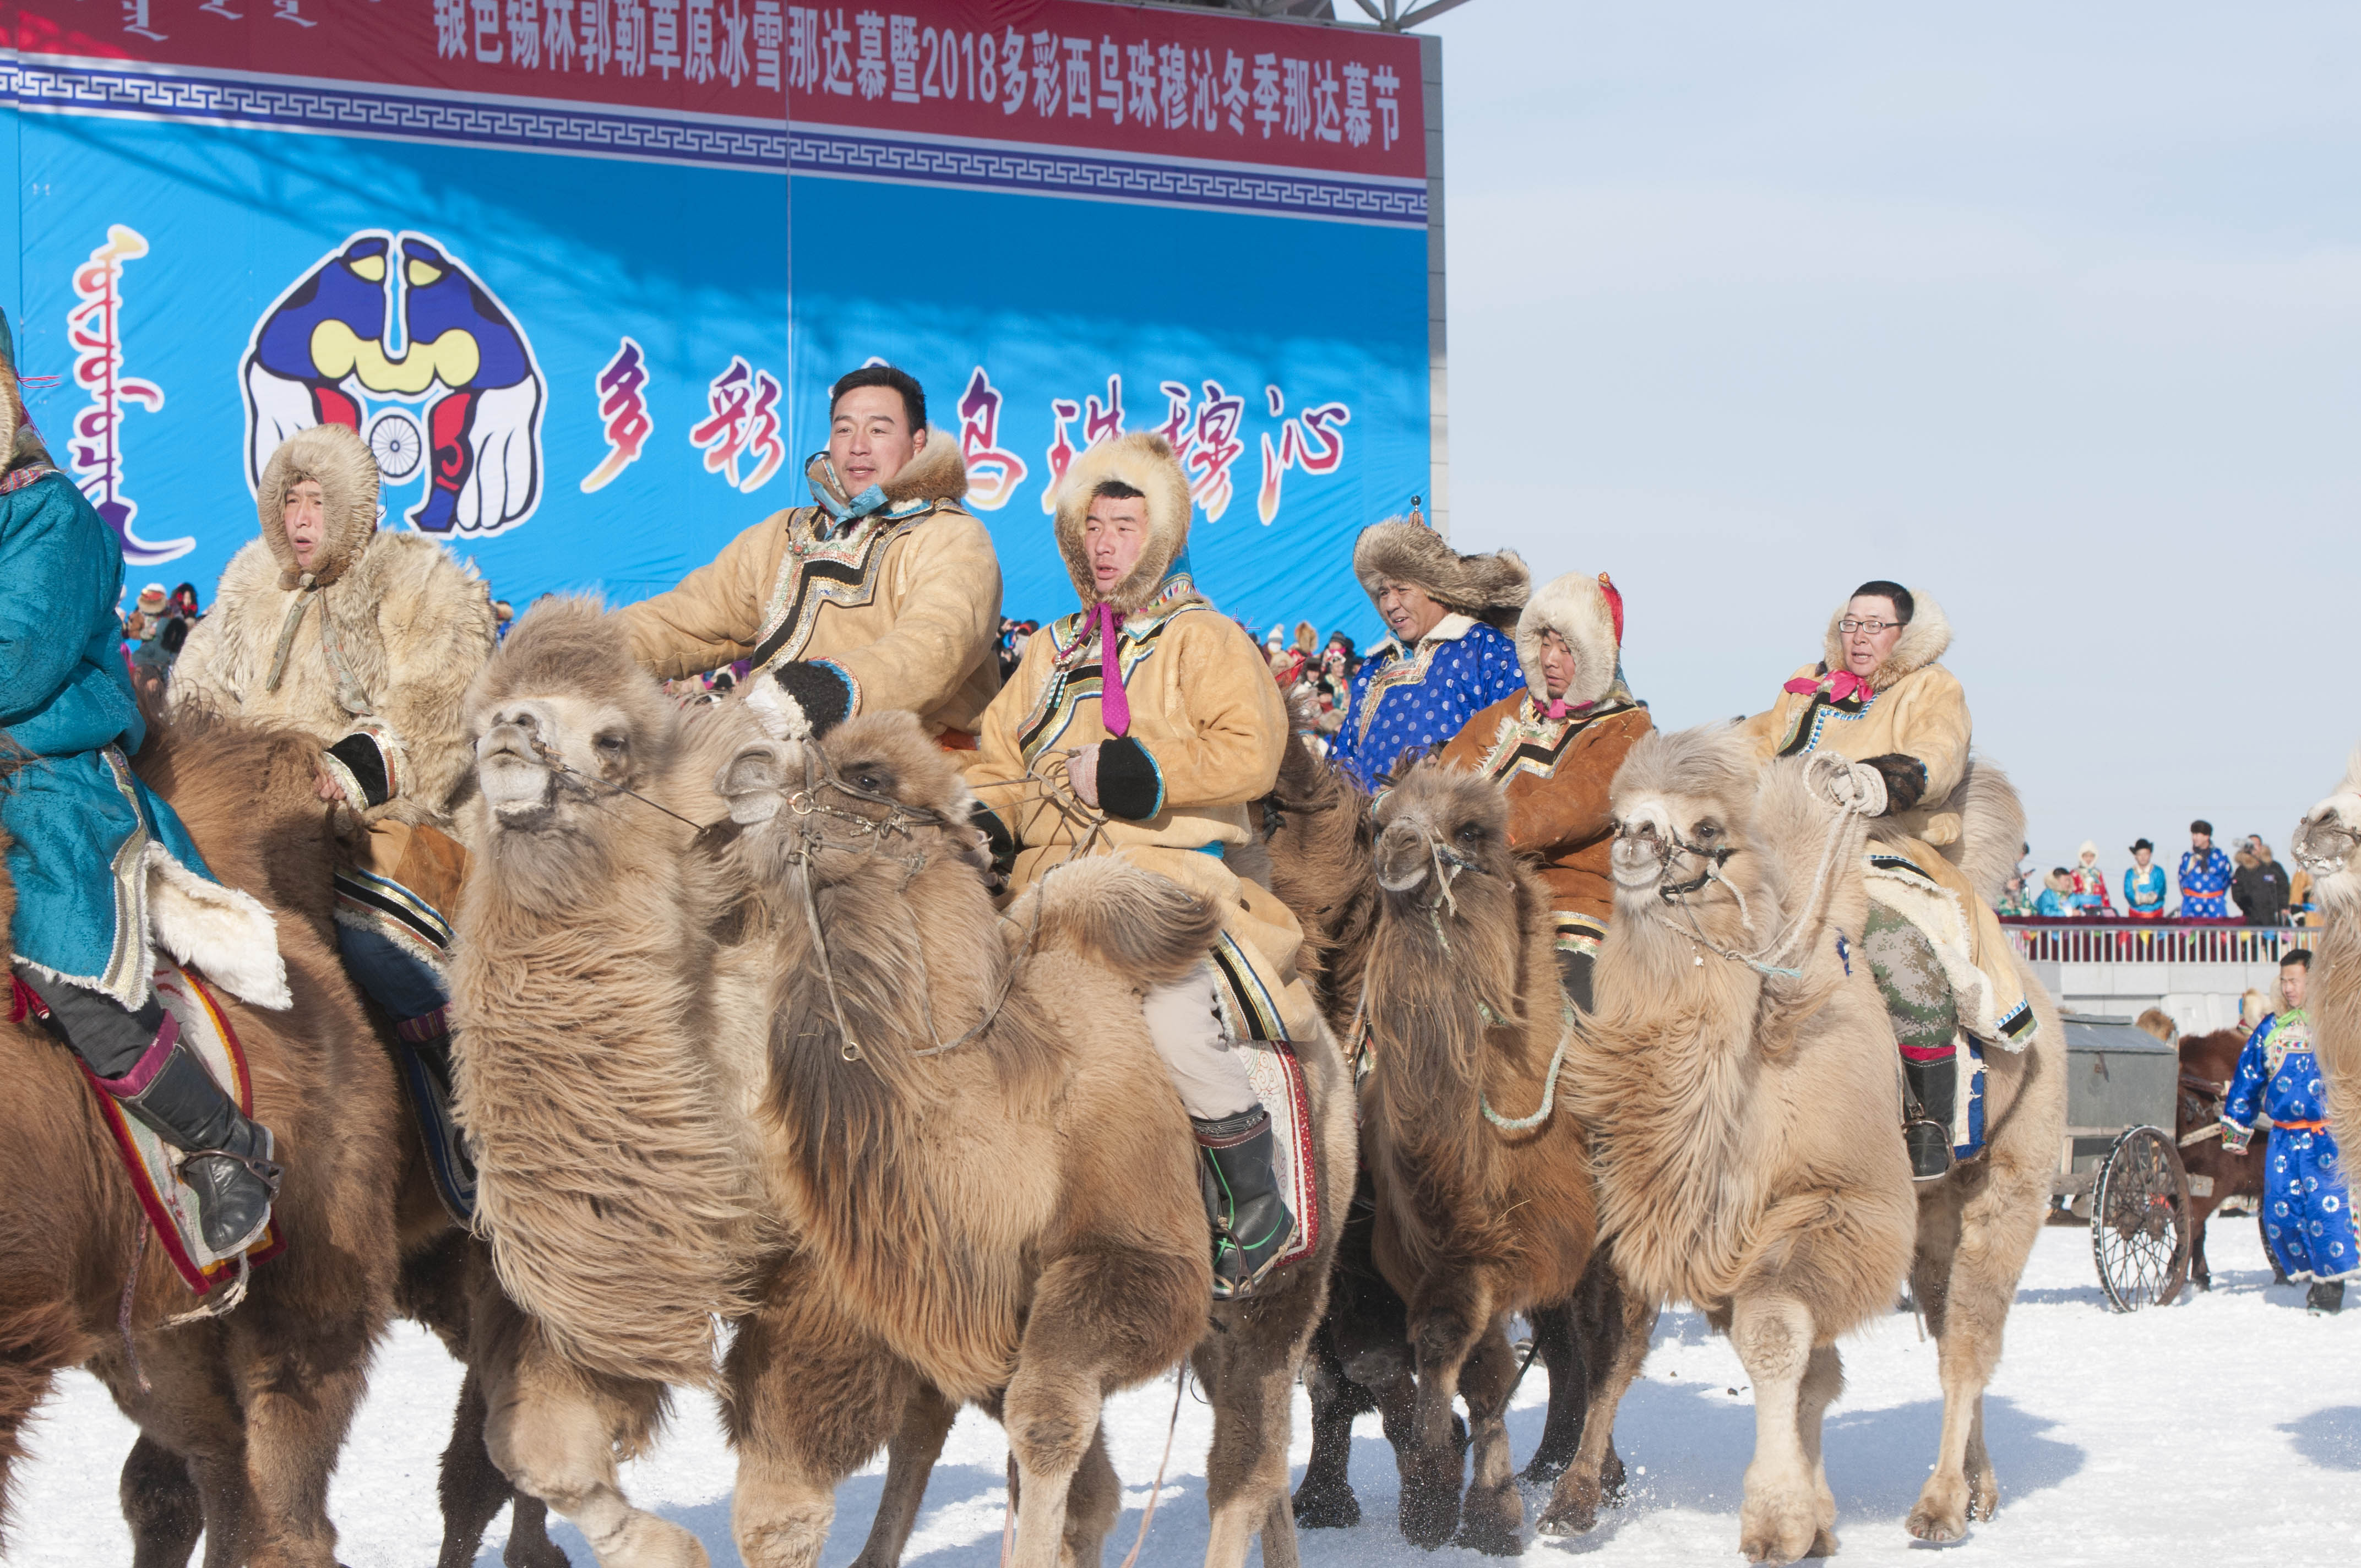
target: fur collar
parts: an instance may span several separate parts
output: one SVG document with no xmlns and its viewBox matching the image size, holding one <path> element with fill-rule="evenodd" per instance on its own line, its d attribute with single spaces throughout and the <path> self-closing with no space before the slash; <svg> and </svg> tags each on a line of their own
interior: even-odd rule
<svg viewBox="0 0 2361 1568">
<path fill-rule="evenodd" d="M 1542 633 L 1554 630 L 1575 653 L 1576 677 L 1562 699 L 1572 708 L 1599 703 L 1616 684 L 1623 619 L 1621 597 L 1605 573 L 1592 576 L 1576 571 L 1556 577 L 1534 592 L 1518 620 L 1515 636 L 1518 655 L 1533 703 L 1543 707 L 1550 702 L 1541 665 Z"/>
<path fill-rule="evenodd" d="M 1085 609 L 1103 600 L 1127 615 L 1160 598 L 1168 577 L 1182 567 L 1191 522 L 1191 499 L 1186 477 L 1170 444 L 1159 434 L 1137 432 L 1094 444 L 1074 460 L 1058 488 L 1055 530 L 1058 545 Z M 1149 534 L 1132 570 L 1107 595 L 1099 594 L 1083 552 L 1083 527 L 1093 493 L 1099 485 L 1113 479 L 1144 492 Z"/>
<path fill-rule="evenodd" d="M 1354 572 L 1374 605 L 1386 579 L 1414 585 L 1447 609 L 1485 621 L 1504 631 L 1511 630 L 1530 592 L 1530 573 L 1514 550 L 1463 555 L 1455 552 L 1440 534 L 1426 525 L 1394 518 L 1366 528 L 1356 540 Z"/>
<path fill-rule="evenodd" d="M 261 536 L 280 569 L 280 587 L 291 589 L 301 585 L 303 575 L 286 539 L 282 510 L 287 490 L 304 478 L 319 482 L 324 492 L 324 536 L 309 576 L 318 587 L 335 582 L 365 550 L 379 529 L 379 472 L 373 455 L 357 432 L 346 426 L 325 422 L 297 431 L 281 442 L 266 465 L 256 499 Z"/>
<path fill-rule="evenodd" d="M 48 470 L 55 466 L 24 407 L 13 348 L 13 336 L 5 313 L 0 313 L 0 473 L 16 475 L 27 469 Z"/>
<path fill-rule="evenodd" d="M 883 487 L 890 506 L 917 501 L 939 503 L 962 499 L 969 488 L 966 464 L 957 436 L 929 424 L 927 443 Z M 824 492 L 844 505 L 855 499 L 847 494 L 825 448 L 807 460 L 806 475 L 815 495 Z"/>
<path fill-rule="evenodd" d="M 1931 595 L 1913 587 L 1914 618 L 1902 631 L 1891 654 L 1869 679 L 1872 691 L 1883 692 L 1909 675 L 1938 663 L 1948 648 L 1951 634 L 1947 617 Z M 1838 625 L 1844 616 L 1847 604 L 1840 604 L 1830 616 L 1825 636 L 1822 673 L 1847 668 Z"/>
</svg>

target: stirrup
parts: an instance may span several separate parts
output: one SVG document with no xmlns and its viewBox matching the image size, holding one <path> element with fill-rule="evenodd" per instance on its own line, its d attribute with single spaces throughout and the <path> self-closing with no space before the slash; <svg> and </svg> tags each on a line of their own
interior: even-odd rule
<svg viewBox="0 0 2361 1568">
<path fill-rule="evenodd" d="M 1290 1212 L 1290 1225 L 1284 1238 L 1271 1247 L 1261 1264 L 1252 1273 L 1234 1284 L 1225 1279 L 1218 1266 L 1213 1270 L 1213 1297 L 1217 1301 L 1244 1300 L 1254 1294 L 1301 1237 L 1301 1221 Z M 1216 1224 L 1213 1234 L 1214 1251 L 1217 1260 L 1225 1247 L 1244 1257 L 1249 1251 L 1227 1226 Z"/>
<path fill-rule="evenodd" d="M 1905 1121 L 1902 1127 L 1906 1153 L 1911 1162 L 1914 1182 L 1938 1181 L 1949 1174 L 1957 1163 L 1949 1127 L 1942 1123 L 1922 1117 Z"/>
</svg>

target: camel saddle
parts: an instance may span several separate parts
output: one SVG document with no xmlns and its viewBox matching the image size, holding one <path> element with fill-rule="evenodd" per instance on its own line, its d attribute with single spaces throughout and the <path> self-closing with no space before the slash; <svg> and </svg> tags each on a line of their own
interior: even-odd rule
<svg viewBox="0 0 2361 1568">
<path fill-rule="evenodd" d="M 238 1256 L 213 1254 L 203 1240 L 195 1194 L 179 1177 L 179 1153 L 125 1109 L 76 1058 L 152 1232 L 189 1289 L 203 1297 L 241 1273 Z M 156 999 L 180 1023 L 181 1037 L 246 1116 L 253 1116 L 251 1077 L 242 1045 L 208 986 L 170 961 L 159 961 L 152 981 Z M 285 1243 L 275 1220 L 243 1252 L 247 1265 L 262 1263 L 284 1251 Z M 13 977 L 9 1021 L 47 1017 L 38 998 Z"/>
<path fill-rule="evenodd" d="M 1285 1041 L 1241 1039 L 1232 1047 L 1244 1055 L 1250 1086 L 1270 1115 L 1275 1142 L 1274 1162 L 1280 1196 L 1298 1221 L 1296 1238 L 1273 1266 L 1280 1269 L 1315 1253 L 1320 1242 L 1321 1209 L 1314 1150 L 1314 1132 L 1302 1068 L 1292 1044 Z"/>
</svg>

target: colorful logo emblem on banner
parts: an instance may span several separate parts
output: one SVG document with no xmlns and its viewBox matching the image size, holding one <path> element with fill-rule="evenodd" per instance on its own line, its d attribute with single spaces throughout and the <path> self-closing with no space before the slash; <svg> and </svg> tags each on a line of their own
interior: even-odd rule
<svg viewBox="0 0 2361 1568">
<path fill-rule="evenodd" d="M 289 288 L 257 322 L 244 363 L 249 486 L 257 486 L 270 455 L 289 433 L 316 423 L 340 422 L 364 434 L 379 464 L 389 511 L 401 487 L 418 487 L 405 519 L 421 532 L 491 537 L 530 519 L 540 499 L 544 381 L 528 340 L 511 313 L 438 240 L 423 235 L 374 230 L 356 234 Z"/>
</svg>

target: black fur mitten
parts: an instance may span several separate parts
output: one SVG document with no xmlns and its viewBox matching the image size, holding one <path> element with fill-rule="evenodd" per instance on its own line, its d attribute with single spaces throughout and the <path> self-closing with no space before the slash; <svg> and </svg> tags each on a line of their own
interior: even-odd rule
<svg viewBox="0 0 2361 1568">
<path fill-rule="evenodd" d="M 854 701 L 851 684 L 838 667 L 825 661 L 796 661 L 778 665 L 750 682 L 749 705 L 755 708 L 774 739 L 819 738 L 849 716 Z"/>
<path fill-rule="evenodd" d="M 1885 782 L 1887 793 L 1886 817 L 1912 811 L 1925 794 L 1927 774 L 1922 762 L 1902 753 L 1887 753 L 1863 760 L 1865 764 L 1877 770 Z"/>
</svg>

